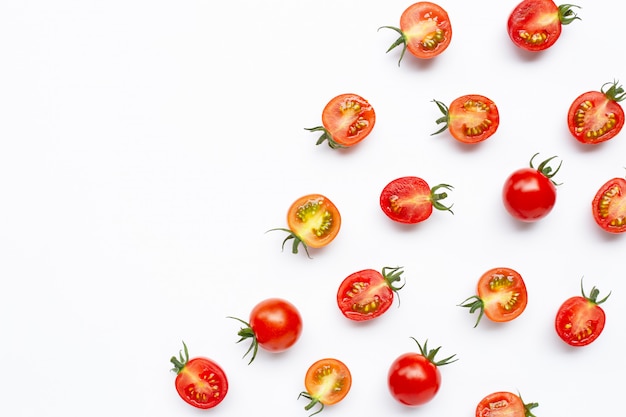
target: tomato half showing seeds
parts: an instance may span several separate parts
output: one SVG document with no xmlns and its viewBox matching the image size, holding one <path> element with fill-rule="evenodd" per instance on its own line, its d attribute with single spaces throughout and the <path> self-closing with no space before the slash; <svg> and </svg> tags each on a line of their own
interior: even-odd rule
<svg viewBox="0 0 626 417">
<path fill-rule="evenodd" d="M 499 112 L 496 105 L 491 99 L 481 95 L 472 94 L 459 97 L 452 102 L 449 107 L 437 100 L 433 100 L 441 111 L 443 116 L 436 120 L 436 124 L 443 124 L 443 127 L 432 135 L 438 134 L 446 130 L 459 142 L 471 144 L 482 142 L 494 134 L 499 126 Z"/>
<path fill-rule="evenodd" d="M 495 392 L 484 397 L 478 404 L 475 413 L 475 417 L 534 417 L 531 410 L 539 405 L 538 403 L 524 403 L 520 396 L 514 394 L 509 392 L 501 391 L 503 392 Z"/>
<path fill-rule="evenodd" d="M 352 382 L 352 377 L 349 368 L 342 361 L 332 358 L 326 358 L 317 361 L 310 366 L 306 373 L 304 382 L 306 391 L 301 392 L 299 396 L 307 398 L 310 402 L 304 407 L 307 411 L 318 405 L 318 410 L 310 415 L 315 415 L 323 410 L 324 406 L 336 404 L 345 398 L 350 390 Z"/>
<path fill-rule="evenodd" d="M 350 147 L 355 145 L 367 137 L 373 129 L 376 121 L 376 115 L 374 109 L 367 100 L 360 96 L 355 94 L 342 94 L 335 97 L 329 101 L 323 110 L 322 115 L 322 126 L 304 129 L 313 132 L 323 132 L 316 144 L 319 145 L 325 142 L 333 149 Z"/>
<path fill-rule="evenodd" d="M 611 293 L 602 299 L 597 301 L 599 290 L 594 286 L 588 296 L 585 294 L 581 279 L 581 296 L 575 296 L 568 299 L 561 305 L 557 312 L 555 320 L 555 326 L 558 336 L 566 343 L 572 346 L 579 347 L 588 345 L 597 339 L 603 331 L 606 320 L 605 312 L 600 305 L 606 301 Z"/>
<path fill-rule="evenodd" d="M 441 347 L 435 349 L 429 350 L 427 346 L 427 340 L 422 346 L 415 338 L 411 338 L 417 343 L 420 353 L 413 352 L 405 353 L 394 360 L 389 369 L 388 374 L 388 387 L 392 397 L 402 404 L 409 406 L 418 406 L 427 403 L 433 399 L 439 390 L 441 385 L 441 375 L 438 367 L 455 362 L 454 355 L 439 361 L 435 361 L 435 357 Z"/>
<path fill-rule="evenodd" d="M 468 298 L 459 306 L 469 308 L 470 314 L 478 310 L 479 314 L 474 327 L 476 327 L 482 318 L 483 314 L 491 320 L 495 322 L 508 322 L 518 317 L 526 308 L 528 299 L 526 287 L 521 275 L 516 271 L 510 268 L 502 267 L 487 270 L 480 278 L 477 285 L 477 295 Z"/>
<path fill-rule="evenodd" d="M 326 197 L 320 194 L 309 194 L 299 198 L 292 203 L 287 213 L 287 220 L 288 228 L 280 228 L 270 229 L 269 231 L 279 230 L 289 233 L 283 242 L 283 248 L 287 241 L 293 240 L 292 253 L 297 254 L 299 246 L 302 245 L 309 256 L 308 247 L 315 248 L 320 248 L 325 246 L 332 242 L 339 232 L 341 225 L 341 217 L 339 211 L 333 202 Z"/>
<path fill-rule="evenodd" d="M 421 59 L 430 59 L 442 53 L 450 44 L 452 36 L 452 29 L 449 17 L 446 11 L 440 6 L 431 2 L 418 2 L 408 7 L 401 15 L 399 28 L 392 26 L 383 26 L 378 29 L 385 28 L 392 29 L 400 34 L 400 37 L 388 48 L 387 52 L 389 52 L 399 45 L 404 45 L 398 62 L 398 67 L 407 49 L 414 56 Z"/>
<path fill-rule="evenodd" d="M 580 19 L 572 9 L 580 7 L 570 4 L 565 4 L 558 6 L 551 0 L 524 0 L 513 9 L 508 19 L 507 26 L 509 37 L 517 47 L 534 52 L 544 50 L 550 47 L 557 41 L 561 34 L 562 29 L 562 25 L 567 25 L 574 21 Z"/>
<path fill-rule="evenodd" d="M 398 286 L 396 283 L 401 280 L 401 276 L 404 271 L 399 267 L 384 267 L 381 272 L 372 269 L 368 269 L 356 272 L 345 278 L 340 285 L 337 294 L 337 304 L 343 315 L 349 319 L 355 321 L 364 321 L 373 319 L 380 316 L 387 311 L 393 302 L 395 293 L 403 287 L 404 283 Z"/>
<path fill-rule="evenodd" d="M 567 121 L 569 130 L 574 137 L 580 142 L 586 144 L 597 144 L 614 138 L 623 128 L 625 115 L 622 106 L 618 103 L 626 99 L 626 93 L 621 85 L 614 81 L 603 85 L 600 91 L 592 91 L 586 92 L 577 97 L 572 103 L 568 112 Z"/>
<path fill-rule="evenodd" d="M 610 233 L 618 234 L 626 232 L 626 180 L 623 178 L 613 178 L 602 185 L 592 200 L 592 215 L 597 224 L 604 230 Z"/>
<path fill-rule="evenodd" d="M 447 192 L 441 190 L 453 190 L 452 186 L 445 184 L 440 184 L 435 186 L 431 189 L 427 182 L 419 177 L 408 176 L 398 178 L 387 184 L 382 191 L 380 197 L 380 205 L 383 212 L 391 219 L 397 222 L 408 224 L 415 224 L 423 221 L 429 218 L 433 212 L 433 208 L 444 211 L 448 211 L 452 213 L 451 206 L 445 206 L 440 201 L 448 197 Z"/>
<path fill-rule="evenodd" d="M 555 170 L 547 164 L 556 157 L 549 158 L 545 160 L 536 168 L 533 167 L 533 159 L 538 155 L 536 154 L 530 159 L 530 167 L 517 170 L 508 177 L 504 184 L 502 194 L 504 207 L 508 211 L 510 215 L 519 220 L 526 222 L 533 222 L 541 219 L 549 214 L 555 205 L 556 199 L 556 184 L 552 179 L 560 169 L 561 162 Z"/>
<path fill-rule="evenodd" d="M 302 319 L 298 310 L 293 304 L 286 300 L 279 298 L 269 298 L 258 303 L 252 310 L 250 314 L 249 323 L 236 317 L 228 317 L 239 321 L 246 326 L 239 330 L 238 334 L 240 338 L 237 343 L 251 338 L 250 346 L 244 355 L 245 358 L 252 351 L 252 355 L 249 364 L 253 362 L 258 352 L 259 347 L 270 352 L 281 352 L 286 350 L 293 346 L 300 337 L 303 327 Z"/>
<path fill-rule="evenodd" d="M 175 387 L 180 397 L 189 404 L 197 408 L 204 409 L 213 408 L 223 401 L 228 391 L 228 381 L 225 373 L 221 367 L 215 362 L 207 358 L 201 357 L 189 359 L 188 349 L 183 341 L 184 353 L 179 351 L 179 357 L 173 356 L 170 361 L 175 367 L 171 370 L 176 372 Z"/>
</svg>

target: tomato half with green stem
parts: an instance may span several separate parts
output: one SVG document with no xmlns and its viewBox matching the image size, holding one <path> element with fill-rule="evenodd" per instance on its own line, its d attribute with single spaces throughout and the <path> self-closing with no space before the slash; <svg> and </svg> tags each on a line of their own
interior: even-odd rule
<svg viewBox="0 0 626 417">
<path fill-rule="evenodd" d="M 576 140 L 584 144 L 596 144 L 607 141 L 615 137 L 623 129 L 625 116 L 623 108 L 619 103 L 626 98 L 626 93 L 617 80 L 603 85 L 599 91 L 589 91 L 582 94 L 573 101 L 568 111 L 567 122 L 569 130 Z"/>
<path fill-rule="evenodd" d="M 558 309 L 555 320 L 555 328 L 558 335 L 564 342 L 571 346 L 578 347 L 589 345 L 599 337 L 605 327 L 606 317 L 605 313 L 600 304 L 604 303 L 609 297 L 611 293 L 602 299 L 598 301 L 599 291 L 594 285 L 589 295 L 585 293 L 581 279 L 581 295 L 572 297 L 566 300 Z"/>
<path fill-rule="evenodd" d="M 419 348 L 419 353 L 415 352 L 409 352 L 401 355 L 392 362 L 388 372 L 388 388 L 393 398 L 402 404 L 408 406 L 417 406 L 422 405 L 432 400 L 440 389 L 441 383 L 441 375 L 438 367 L 457 361 L 453 358 L 457 355 L 453 355 L 438 361 L 435 358 L 441 347 L 429 351 L 426 340 L 422 346 L 415 338 L 411 337 L 417 344 Z"/>
<path fill-rule="evenodd" d="M 594 220 L 602 229 L 609 233 L 618 234 L 626 232 L 626 179 L 622 178 L 613 178 L 602 185 L 597 192 L 592 201 L 591 209 Z"/>
<path fill-rule="evenodd" d="M 352 376 L 350 371 L 346 364 L 339 360 L 334 358 L 325 358 L 317 361 L 310 366 L 305 375 L 304 386 L 305 384 L 305 391 L 301 392 L 299 396 L 308 399 L 309 403 L 304 407 L 307 412 L 318 405 L 318 410 L 311 414 L 311 416 L 317 414 L 323 410 L 325 406 L 332 405 L 337 403 L 344 399 L 350 390 L 352 382 Z"/>
<path fill-rule="evenodd" d="M 205 409 L 213 408 L 222 402 L 226 396 L 228 391 L 228 381 L 225 372 L 217 363 L 210 359 L 202 357 L 189 358 L 188 348 L 183 341 L 184 353 L 179 351 L 179 357 L 173 356 L 170 360 L 174 367 L 172 371 L 176 372 L 175 386 L 178 394 L 184 401 L 196 408 Z"/>
<path fill-rule="evenodd" d="M 442 101 L 432 100 L 437 105 L 443 116 L 436 120 L 436 124 L 444 124 L 439 130 L 430 135 L 432 136 L 449 129 L 450 134 L 459 142 L 471 144 L 482 142 L 494 134 L 498 128 L 499 124 L 499 112 L 495 103 L 490 99 L 484 96 L 475 94 L 470 94 L 456 98 L 448 107 Z"/>
<path fill-rule="evenodd" d="M 243 320 L 235 317 L 228 317 L 239 321 L 246 326 L 240 329 L 238 333 L 240 337 L 237 343 L 251 339 L 250 345 L 244 356 L 245 357 L 252 351 L 252 355 L 249 364 L 253 362 L 256 357 L 259 347 L 267 351 L 276 353 L 285 351 L 294 345 L 300 337 L 303 329 L 303 324 L 301 316 L 297 308 L 289 301 L 279 298 L 269 298 L 258 303 L 252 310 L 250 314 L 249 323 Z"/>
<path fill-rule="evenodd" d="M 372 131 L 375 125 L 376 119 L 376 114 L 372 105 L 364 98 L 356 94 L 348 93 L 339 95 L 331 99 L 324 108 L 322 112 L 322 125 L 304 129 L 313 132 L 322 132 L 322 133 L 315 145 L 319 145 L 325 142 L 333 149 L 352 147 L 366 138 Z"/>
<path fill-rule="evenodd" d="M 389 309 L 393 302 L 395 294 L 404 286 L 404 282 L 400 285 L 396 284 L 402 280 L 401 276 L 403 272 L 402 267 L 384 267 L 381 272 L 371 269 L 362 270 L 351 274 L 343 280 L 339 287 L 337 294 L 337 303 L 340 310 L 345 317 L 354 321 L 364 321 L 373 319 L 382 315 Z"/>
<path fill-rule="evenodd" d="M 442 7 L 434 3 L 424 1 L 415 3 L 408 7 L 401 15 L 399 27 L 389 26 L 383 26 L 378 29 L 384 28 L 391 29 L 397 32 L 401 36 L 388 48 L 387 53 L 400 45 L 404 45 L 398 62 L 399 67 L 407 49 L 414 56 L 421 59 L 430 59 L 441 54 L 450 44 L 452 36 L 452 28 L 448 14 Z"/>
<path fill-rule="evenodd" d="M 508 19 L 507 26 L 509 37 L 516 46 L 525 50 L 533 52 L 541 51 L 549 48 L 557 41 L 561 34 L 563 24 L 567 25 L 576 20 L 581 20 L 572 8 L 579 8 L 579 6 L 569 4 L 565 4 L 557 6 L 552 0 L 522 0 L 513 10 Z"/>
<path fill-rule="evenodd" d="M 502 192 L 503 203 L 505 208 L 510 215 L 519 220 L 526 222 L 533 222 L 542 219 L 550 213 L 556 202 L 556 187 L 558 184 L 552 180 L 561 167 L 562 160 L 555 170 L 548 165 L 556 156 L 551 157 L 545 160 L 536 168 L 533 165 L 533 161 L 538 153 L 531 158 L 529 167 L 520 169 L 512 173 L 505 181 Z"/>
<path fill-rule="evenodd" d="M 539 403 L 524 403 L 520 395 L 517 395 L 510 392 L 501 391 L 492 393 L 483 398 L 477 405 L 475 413 L 475 417 L 534 417 L 534 414 L 530 411 L 534 408 L 538 407 Z"/>
<path fill-rule="evenodd" d="M 520 316 L 526 308 L 528 300 L 526 285 L 521 276 L 518 272 L 510 268 L 504 267 L 498 267 L 489 270 L 482 274 L 477 283 L 477 295 L 471 296 L 464 301 L 458 306 L 469 308 L 470 313 L 479 312 L 474 328 L 478 325 L 483 315 L 495 322 L 508 322 Z"/>
<path fill-rule="evenodd" d="M 307 194 L 295 200 L 290 207 L 287 213 L 287 222 L 288 228 L 275 228 L 267 231 L 283 231 L 288 233 L 282 244 L 283 250 L 285 245 L 288 241 L 293 240 L 292 249 L 292 253 L 297 254 L 299 246 L 303 246 L 308 257 L 311 257 L 307 248 L 321 248 L 326 246 L 334 240 L 340 231 L 341 223 L 341 216 L 339 211 L 333 202 L 322 194 Z"/>
<path fill-rule="evenodd" d="M 454 189 L 451 185 L 445 184 L 439 184 L 431 188 L 426 181 L 421 178 L 413 176 L 407 176 L 395 179 L 387 184 L 381 192 L 379 201 L 382 211 L 392 220 L 400 223 L 409 224 L 415 224 L 423 221 L 429 218 L 433 212 L 433 208 L 442 211 L 446 211 L 453 213 L 450 206 L 445 206 L 441 201 L 448 197 L 447 191 Z"/>
</svg>

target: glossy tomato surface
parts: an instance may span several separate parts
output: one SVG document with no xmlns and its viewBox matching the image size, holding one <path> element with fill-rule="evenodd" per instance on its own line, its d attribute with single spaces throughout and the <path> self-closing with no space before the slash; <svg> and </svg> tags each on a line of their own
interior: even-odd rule
<svg viewBox="0 0 626 417">
<path fill-rule="evenodd" d="M 371 269 L 362 270 L 351 274 L 343 280 L 339 287 L 337 294 L 337 303 L 340 310 L 345 317 L 354 321 L 361 321 L 370 320 L 380 316 L 388 310 L 393 302 L 395 292 L 402 288 L 403 284 L 400 286 L 396 286 L 396 282 L 400 280 L 403 271 L 399 268 L 391 268 L 385 267 L 381 272 Z"/>
<path fill-rule="evenodd" d="M 477 405 L 475 413 L 475 417 L 524 417 L 531 416 L 530 409 L 539 406 L 535 403 L 525 404 L 519 396 L 509 392 L 502 391 L 500 392 L 495 392 L 483 398 Z"/>
<path fill-rule="evenodd" d="M 437 134 L 443 131 L 447 128 L 452 136 L 460 142 L 471 144 L 482 142 L 493 135 L 499 127 L 499 112 L 495 103 L 490 99 L 484 96 L 475 94 L 460 96 L 452 102 L 449 107 L 445 106 L 442 102 L 435 101 L 444 116 L 437 120 L 437 124 L 444 124 L 444 128 L 432 134 Z"/>
<path fill-rule="evenodd" d="M 290 302 L 286 300 L 278 298 L 271 298 L 262 301 L 255 306 L 250 314 L 250 327 L 253 331 L 259 346 L 268 351 L 275 352 L 282 352 L 293 346 L 300 337 L 303 327 L 302 318 L 297 308 Z"/>
<path fill-rule="evenodd" d="M 594 220 L 602 229 L 610 233 L 618 234 L 626 232 L 626 180 L 623 178 L 613 178 L 602 185 L 593 198 L 591 207 Z"/>
<path fill-rule="evenodd" d="M 223 401 L 228 391 L 228 381 L 225 372 L 217 363 L 210 359 L 202 357 L 197 357 L 190 360 L 188 353 L 187 346 L 184 344 L 184 354 L 181 352 L 178 358 L 174 356 L 171 361 L 174 365 L 173 371 L 177 372 L 175 383 L 175 387 L 180 397 L 189 404 L 197 408 L 204 409 L 213 408 Z"/>
<path fill-rule="evenodd" d="M 340 212 L 332 201 L 326 197 L 320 194 L 310 194 L 301 197 L 292 203 L 288 211 L 287 216 L 287 222 L 289 230 L 303 243 L 308 247 L 317 248 L 323 247 L 329 244 L 337 235 L 341 226 L 341 219 Z"/>
<path fill-rule="evenodd" d="M 571 134 L 580 142 L 586 144 L 598 144 L 609 140 L 615 137 L 622 129 L 624 125 L 624 111 L 622 107 L 619 103 L 625 97 L 623 88 L 615 83 L 608 83 L 603 86 L 602 91 L 589 91 L 582 94 L 573 101 L 569 109 L 567 119 L 568 127 Z"/>
<path fill-rule="evenodd" d="M 599 292 L 597 288 L 593 287 L 588 297 L 582 289 L 582 282 L 581 289 L 582 295 L 571 297 L 564 302 L 558 309 L 555 320 L 555 328 L 558 335 L 564 342 L 571 346 L 578 347 L 589 345 L 599 337 L 605 326 L 606 320 L 606 316 L 604 311 L 600 305 L 607 300 L 610 294 L 600 300 L 597 299 Z"/>
<path fill-rule="evenodd" d="M 310 400 L 309 404 L 304 409 L 309 410 L 317 405 L 321 407 L 319 411 L 326 405 L 332 405 L 337 403 L 344 399 L 350 391 L 352 383 L 352 376 L 350 371 L 346 364 L 339 360 L 334 358 L 325 358 L 317 361 L 310 366 L 306 372 L 304 381 L 305 389 L 300 395 Z"/>
<path fill-rule="evenodd" d="M 469 298 L 461 306 L 468 307 L 472 313 L 478 309 L 480 312 L 475 325 L 477 326 L 483 314 L 488 317 L 491 321 L 498 322 L 508 322 L 520 316 L 526 308 L 528 300 L 526 285 L 521 276 L 518 272 L 510 268 L 504 267 L 498 267 L 486 271 L 479 279 L 477 285 L 477 295 Z"/>
<path fill-rule="evenodd" d="M 318 140 L 317 145 L 326 141 L 331 148 L 344 148 L 353 146 L 365 139 L 372 131 L 375 125 L 376 119 L 376 114 L 372 105 L 364 98 L 356 94 L 348 93 L 339 95 L 330 100 L 322 111 L 322 126 L 306 129 L 310 131 L 321 131 L 322 133 Z"/>
<path fill-rule="evenodd" d="M 385 186 L 381 192 L 379 201 L 382 211 L 391 219 L 397 222 L 408 224 L 415 224 L 423 221 L 429 218 L 433 212 L 433 208 L 450 211 L 450 207 L 445 206 L 439 201 L 446 198 L 448 194 L 444 191 L 439 193 L 440 189 L 452 189 L 450 185 L 441 184 L 431 189 L 427 182 L 419 177 L 408 176 L 398 178 L 392 181 Z"/>
<path fill-rule="evenodd" d="M 578 18 L 571 8 L 578 6 L 570 5 L 570 4 L 558 6 L 551 0 L 524 0 L 513 9 L 509 16 L 507 24 L 508 33 L 510 38 L 516 46 L 526 50 L 535 52 L 544 50 L 552 46 L 557 41 L 561 34 L 563 25 L 570 23 Z"/>
</svg>

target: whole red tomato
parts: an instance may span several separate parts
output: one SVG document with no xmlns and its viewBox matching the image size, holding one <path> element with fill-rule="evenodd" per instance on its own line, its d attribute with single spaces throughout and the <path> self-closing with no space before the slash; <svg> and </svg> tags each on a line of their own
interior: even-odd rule
<svg viewBox="0 0 626 417">
<path fill-rule="evenodd" d="M 416 406 L 424 404 L 432 400 L 439 390 L 441 383 L 441 376 L 438 367 L 451 363 L 458 359 L 451 360 L 455 355 L 449 357 L 439 361 L 435 361 L 435 357 L 441 347 L 432 350 L 428 350 L 427 341 L 422 345 L 414 338 L 412 338 L 418 345 L 420 353 L 410 352 L 399 356 L 391 365 L 388 372 L 388 387 L 393 398 L 405 405 L 410 406 Z"/>
<path fill-rule="evenodd" d="M 547 164 L 556 157 L 549 158 L 545 160 L 536 168 L 533 167 L 533 159 L 538 155 L 536 154 L 530 159 L 530 167 L 517 170 L 507 178 L 503 187 L 502 195 L 505 208 L 514 218 L 526 222 L 534 222 L 546 216 L 554 207 L 556 200 L 556 184 L 551 178 L 559 171 L 561 164 L 554 170 Z"/>
<path fill-rule="evenodd" d="M 271 298 L 260 302 L 253 309 L 250 314 L 249 322 L 233 317 L 229 317 L 242 322 L 246 327 L 241 328 L 237 334 L 241 337 L 237 343 L 250 338 L 252 341 L 244 357 L 252 351 L 253 353 L 249 363 L 252 363 L 257 354 L 259 346 L 267 351 L 274 352 L 281 352 L 286 350 L 296 343 L 302 332 L 303 326 L 301 317 L 299 312 L 293 304 L 283 299 L 277 298 Z"/>
</svg>

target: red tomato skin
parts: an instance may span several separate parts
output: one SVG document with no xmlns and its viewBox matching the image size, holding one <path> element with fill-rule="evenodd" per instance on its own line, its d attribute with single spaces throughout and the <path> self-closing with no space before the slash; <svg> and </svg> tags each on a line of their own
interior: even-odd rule
<svg viewBox="0 0 626 417">
<path fill-rule="evenodd" d="M 524 168 L 514 172 L 505 182 L 502 193 L 504 206 L 509 213 L 516 219 L 526 222 L 533 222 L 541 219 L 550 213 L 554 206 L 556 201 L 556 188 L 552 181 L 536 169 L 532 168 Z"/>
<path fill-rule="evenodd" d="M 345 278 L 340 285 L 337 295 L 337 303 L 343 315 L 347 318 L 354 321 L 364 321 L 373 319 L 380 316 L 386 312 L 393 302 L 394 296 L 393 291 L 387 283 L 380 272 L 372 269 L 366 269 L 352 274 Z M 354 291 L 355 283 L 359 285 L 360 291 Z"/>
<path fill-rule="evenodd" d="M 568 299 L 562 304 L 557 312 L 555 320 L 555 328 L 558 335 L 564 342 L 571 346 L 578 347 L 587 346 L 598 338 L 604 329 L 606 318 L 604 310 L 596 304 L 581 296 L 575 296 Z M 582 332 L 574 331 L 579 326 L 586 330 Z"/>
<path fill-rule="evenodd" d="M 561 34 L 562 26 L 558 16 L 558 6 L 551 0 L 522 0 L 513 10 L 508 18 L 507 27 L 509 36 L 516 46 L 525 50 L 533 52 L 541 51 L 549 48 L 557 41 Z M 531 36 L 540 32 L 545 38 L 543 41 L 534 43 L 527 41 L 525 33 Z M 553 15 L 552 21 L 547 24 L 541 24 L 540 21 L 544 20 L 541 16 Z"/>
<path fill-rule="evenodd" d="M 416 177 L 402 177 L 392 181 L 385 186 L 380 196 L 380 206 L 385 215 L 396 222 L 408 224 L 417 224 L 429 218 L 434 210 L 430 198 L 430 188 L 427 182 L 420 178 Z M 406 199 L 407 203 L 403 203 Z"/>
<path fill-rule="evenodd" d="M 388 373 L 388 386 L 392 397 L 401 403 L 407 406 L 417 406 L 422 405 L 432 400 L 439 390 L 441 385 L 441 377 L 439 369 L 425 357 L 419 354 L 409 352 L 398 357 L 392 364 Z"/>
<path fill-rule="evenodd" d="M 577 97 L 572 103 L 569 109 L 567 119 L 568 128 L 573 137 L 581 143 L 593 145 L 608 141 L 616 136 L 623 129 L 625 116 L 622 106 L 617 102 L 608 98 L 605 94 L 599 91 L 588 91 Z M 608 115 L 612 115 L 610 119 Z"/>
<path fill-rule="evenodd" d="M 435 3 L 424 1 L 411 4 L 402 14 L 400 18 L 400 28 L 406 37 L 406 42 L 407 48 L 411 54 L 420 59 L 430 59 L 439 55 L 449 47 L 452 37 L 452 28 L 448 14 L 442 7 Z M 436 27 L 440 32 L 441 39 L 433 38 L 435 46 L 431 48 L 425 47 L 424 38 L 411 36 L 412 29 L 421 22 L 430 20 L 436 23 Z"/>
<path fill-rule="evenodd" d="M 270 352 L 281 352 L 286 350 L 293 346 L 301 336 L 303 325 L 301 315 L 295 306 L 288 301 L 278 298 L 271 298 L 260 302 L 253 308 L 250 314 L 250 327 L 253 331 L 260 347 Z"/>
<path fill-rule="evenodd" d="M 201 409 L 209 409 L 215 407 L 224 400 L 228 391 L 228 381 L 225 373 L 221 367 L 215 362 L 210 359 L 201 357 L 190 359 L 178 374 L 175 380 L 175 387 L 180 397 L 186 402 L 194 407 Z"/>
<path fill-rule="evenodd" d="M 526 412 L 524 404 L 520 397 L 510 392 L 494 392 L 481 400 L 477 406 L 475 413 L 475 417 L 526 417 Z"/>
<path fill-rule="evenodd" d="M 604 231 L 615 234 L 626 233 L 626 180 L 623 178 L 613 178 L 605 183 L 597 192 L 592 201 L 592 214 L 595 221 Z"/>
</svg>

